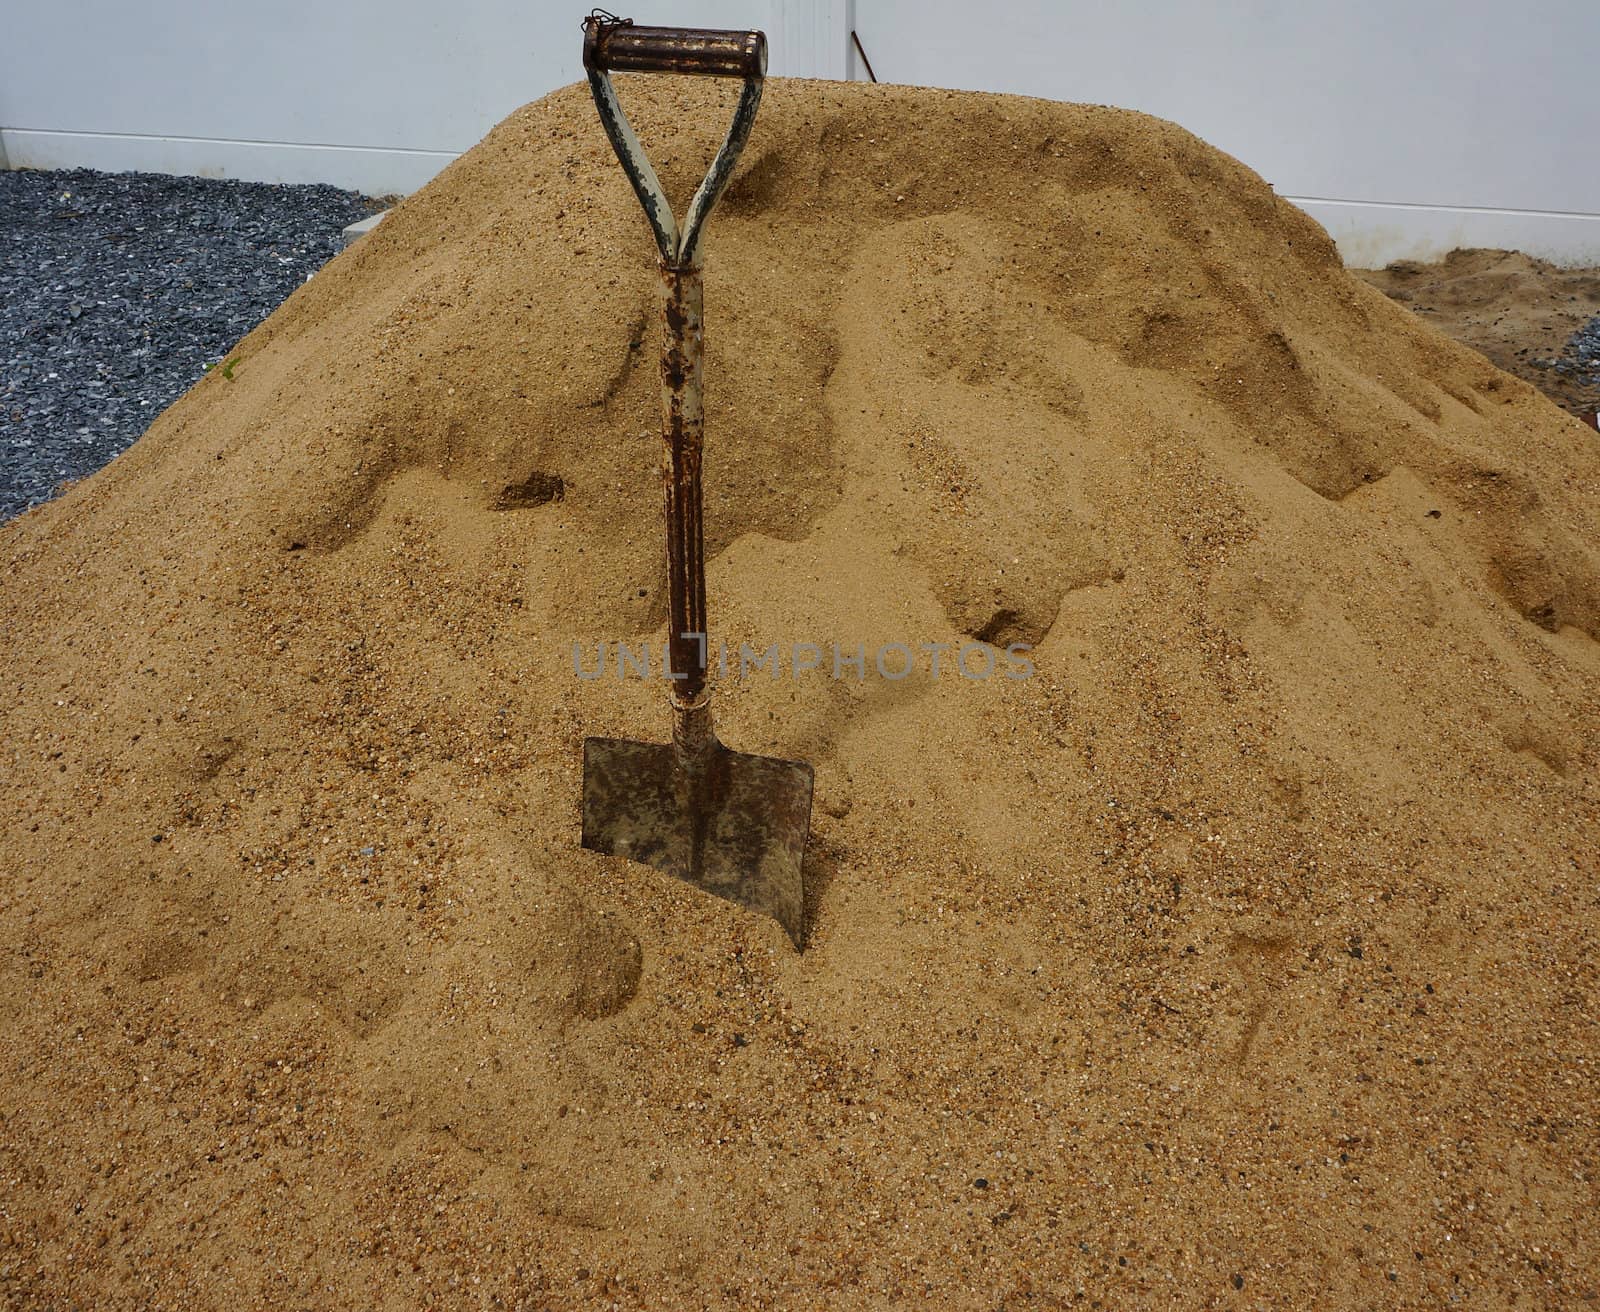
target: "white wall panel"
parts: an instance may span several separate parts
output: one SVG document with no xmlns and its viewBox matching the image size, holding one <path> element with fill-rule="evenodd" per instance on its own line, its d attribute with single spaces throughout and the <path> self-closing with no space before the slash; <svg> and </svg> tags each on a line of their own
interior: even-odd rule
<svg viewBox="0 0 1600 1312">
<path fill-rule="evenodd" d="M 134 168 L 280 181 L 328 181 L 377 193 L 412 191 L 517 106 L 582 77 L 580 20 L 586 6 L 542 0 L 274 0 L 262 5 L 223 5 L 197 0 L 10 0 L 0 35 L 0 138 L 12 166 Z M 773 35 L 773 74 L 844 77 L 847 66 L 846 0 L 650 0 L 628 9 L 638 21 L 721 27 L 760 26 Z"/>
<path fill-rule="evenodd" d="M 1600 47 L 1600 3 L 1585 0 L 1341 0 L 1337 4 L 1284 0 L 1093 0 L 1017 2 L 991 14 L 961 0 L 860 0 L 856 24 L 879 80 L 1001 91 L 1127 107 L 1171 119 L 1244 161 L 1330 228 L 1353 263 L 1440 254 L 1458 244 L 1512 244 L 1570 262 L 1600 260 L 1600 95 L 1596 95 L 1595 56 Z"/>
<path fill-rule="evenodd" d="M 1594 93 L 1594 52 L 1600 49 L 1600 3 L 1590 0 L 1343 0 L 1336 5 L 1277 0 L 1016 0 L 1002 8 L 954 0 L 644 0 L 628 9 L 638 21 L 766 29 L 772 39 L 773 75 L 855 76 L 848 32 L 855 25 L 880 79 L 1114 104 L 1167 116 L 1242 159 L 1330 228 L 1353 261 L 1437 254 L 1455 244 L 1512 244 L 1565 262 L 1600 261 L 1600 97 Z M 10 0 L 0 34 L 0 148 L 12 165 L 138 168 L 279 180 L 327 180 L 377 193 L 412 190 L 516 106 L 581 76 L 579 20 L 586 7 L 539 0 L 273 0 L 266 6 L 217 5 L 196 0 Z"/>
</svg>

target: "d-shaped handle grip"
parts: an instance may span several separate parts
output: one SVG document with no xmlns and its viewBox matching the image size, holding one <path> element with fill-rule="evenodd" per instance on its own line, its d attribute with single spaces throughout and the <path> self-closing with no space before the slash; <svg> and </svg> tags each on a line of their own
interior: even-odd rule
<svg viewBox="0 0 1600 1312">
<path fill-rule="evenodd" d="M 764 76 L 766 66 L 766 37 L 761 31 L 732 31 L 643 26 L 597 14 L 586 21 L 583 59 L 586 70 L 606 72 L 627 71 L 744 78 Z"/>
<path fill-rule="evenodd" d="M 699 267 L 699 241 L 703 225 L 727 184 L 752 127 L 761 97 L 766 63 L 766 37 L 761 31 L 739 32 L 636 26 L 598 9 L 584 20 L 584 63 L 601 122 L 650 223 L 664 266 L 680 270 Z M 609 74 L 617 70 L 742 77 L 744 85 L 726 137 L 689 205 L 680 231 L 662 186 L 612 87 Z"/>
</svg>

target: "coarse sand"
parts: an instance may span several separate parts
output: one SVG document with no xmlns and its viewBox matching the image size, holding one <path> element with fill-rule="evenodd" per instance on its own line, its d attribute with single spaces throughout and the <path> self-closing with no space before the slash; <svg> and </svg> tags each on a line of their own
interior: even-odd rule
<svg viewBox="0 0 1600 1312">
<path fill-rule="evenodd" d="M 1168 123 L 1117 110 L 966 93 L 775 80 L 707 245 L 707 544 L 712 627 L 731 644 L 1033 643 L 1034 678 L 882 677 L 874 668 L 721 679 L 717 713 L 728 745 L 815 764 L 805 952 L 772 921 L 577 843 L 583 735 L 666 736 L 660 681 L 575 678 L 572 648 L 664 636 L 655 367 L 658 285 L 647 228 L 581 86 L 525 107 L 298 292 L 109 468 L 0 530 L 4 769 L 0 773 L 0 1303 L 9 1308 L 1228 1308 L 1571 1307 L 1600 1296 L 1597 961 L 1600 446 L 1590 429 L 1345 272 L 1326 234 L 1245 168 Z M 618 79 L 675 195 L 694 185 L 725 125 L 733 87 Z"/>
</svg>

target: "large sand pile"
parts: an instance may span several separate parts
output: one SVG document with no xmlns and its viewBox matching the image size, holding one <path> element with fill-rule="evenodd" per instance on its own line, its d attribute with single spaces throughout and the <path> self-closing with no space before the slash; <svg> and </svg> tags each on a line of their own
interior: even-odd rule
<svg viewBox="0 0 1600 1312">
<path fill-rule="evenodd" d="M 1592 432 L 1345 273 L 1325 234 L 1242 167 L 1171 125 L 1119 111 L 932 91 L 775 82 L 707 248 L 709 557 L 713 625 L 733 642 L 1033 641 L 1036 678 L 729 681 L 718 702 L 728 743 L 816 764 L 808 950 L 796 955 L 777 924 L 577 844 L 582 734 L 665 735 L 661 685 L 573 677 L 571 643 L 662 636 L 654 269 L 646 227 L 580 87 L 527 107 L 302 290 L 107 471 L 4 529 L 3 1007 L 0 1301 L 11 1307 L 1073 1306 L 1567 1306 L 1596 1293 L 1597 696 L 1600 692 L 1600 458 Z M 731 87 L 624 83 L 623 94 L 681 194 L 720 137 Z"/>
</svg>

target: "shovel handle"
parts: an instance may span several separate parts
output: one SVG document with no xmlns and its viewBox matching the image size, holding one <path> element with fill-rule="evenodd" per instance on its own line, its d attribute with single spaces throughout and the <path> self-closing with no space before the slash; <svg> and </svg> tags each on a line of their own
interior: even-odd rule
<svg viewBox="0 0 1600 1312">
<path fill-rule="evenodd" d="M 651 226 L 664 267 L 698 268 L 700 231 L 724 189 L 751 130 L 762 93 L 767 50 L 765 33 L 639 26 L 597 8 L 584 21 L 583 60 L 601 121 Z M 659 180 L 627 118 L 610 81 L 612 69 L 742 78 L 743 88 L 724 142 L 690 203 L 681 230 Z"/>
<path fill-rule="evenodd" d="M 586 70 L 594 72 L 640 72 L 722 77 L 755 78 L 764 76 L 767 61 L 766 38 L 761 31 L 736 31 L 643 26 L 596 11 L 584 23 L 583 61 Z"/>
</svg>

